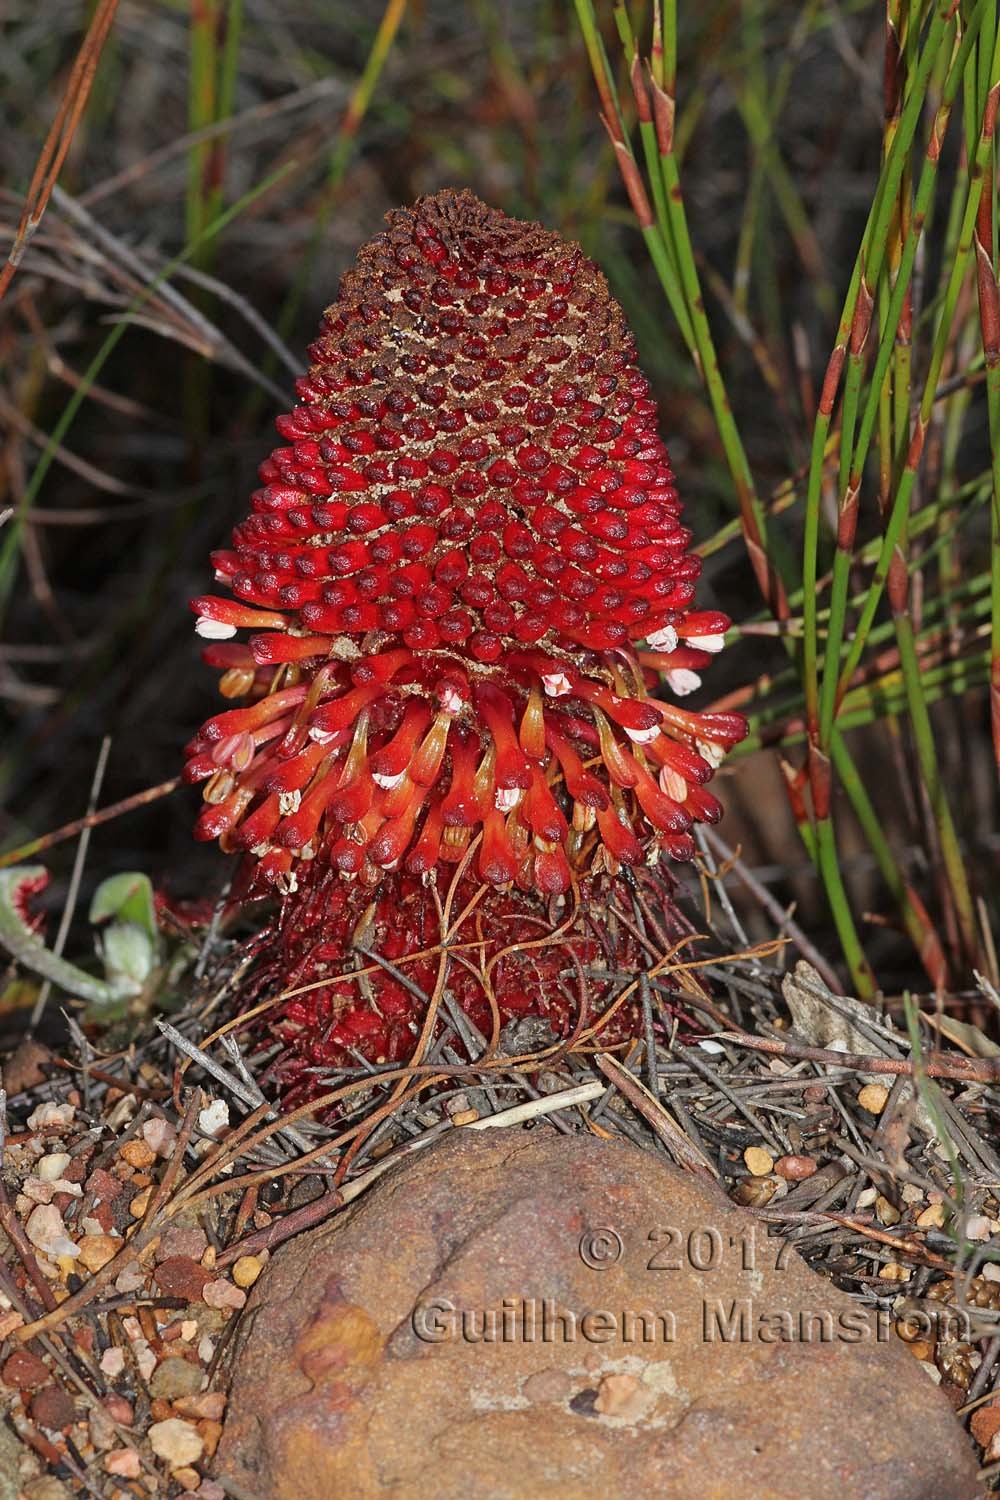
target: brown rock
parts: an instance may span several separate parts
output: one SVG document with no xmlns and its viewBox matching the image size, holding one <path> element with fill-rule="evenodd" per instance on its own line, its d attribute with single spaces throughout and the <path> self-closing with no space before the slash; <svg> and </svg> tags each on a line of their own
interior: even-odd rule
<svg viewBox="0 0 1000 1500">
<path fill-rule="evenodd" d="M 124 1183 L 103 1168 L 96 1168 L 88 1177 L 86 1183 L 87 1192 L 98 1202 L 112 1202 L 124 1191 Z"/>
<path fill-rule="evenodd" d="M 72 1397 L 61 1387 L 53 1383 L 42 1388 L 33 1398 L 31 1404 L 31 1417 L 38 1426 L 54 1431 L 61 1431 L 73 1425 L 78 1420 L 78 1412 Z"/>
<path fill-rule="evenodd" d="M 208 1241 L 204 1231 L 199 1228 L 171 1225 L 163 1232 L 155 1257 L 158 1263 L 177 1256 L 184 1256 L 199 1261 L 208 1245 Z"/>
<path fill-rule="evenodd" d="M 179 1415 L 199 1419 L 205 1419 L 218 1422 L 225 1409 L 226 1397 L 223 1392 L 205 1392 L 177 1399 L 172 1402 L 175 1412 Z"/>
<path fill-rule="evenodd" d="M 48 1383 L 52 1377 L 48 1366 L 37 1356 L 29 1350 L 23 1348 L 14 1351 L 4 1363 L 2 1369 L 2 1380 L 5 1385 L 25 1389 L 33 1389 Z"/>
<path fill-rule="evenodd" d="M 160 1262 L 155 1269 L 153 1277 L 164 1294 L 186 1298 L 190 1301 L 200 1300 L 204 1286 L 212 1279 L 212 1275 L 188 1255 L 176 1255 Z"/>
<path fill-rule="evenodd" d="M 814 1158 L 808 1156 L 795 1154 L 789 1154 L 781 1157 L 776 1161 L 774 1170 L 780 1176 L 789 1181 L 799 1181 L 807 1179 L 817 1172 L 817 1163 Z"/>
<path fill-rule="evenodd" d="M 181 1356 L 163 1359 L 154 1372 L 149 1383 L 150 1395 L 174 1402 L 179 1397 L 191 1396 L 200 1390 L 204 1377 L 204 1371 L 202 1367 Z"/>
<path fill-rule="evenodd" d="M 272 1500 L 323 1500 L 336 1493 L 358 1500 L 576 1500 L 644 1493 L 679 1500 L 720 1500 L 740 1493 L 761 1500 L 844 1493 L 856 1500 L 973 1500 L 977 1471 L 964 1436 L 941 1394 L 884 1323 L 786 1252 L 775 1270 L 778 1243 L 706 1183 L 624 1143 L 536 1130 L 456 1133 L 388 1175 L 351 1209 L 279 1249 L 256 1285 L 236 1336 L 235 1373 L 218 1461 L 220 1475 Z"/>
<path fill-rule="evenodd" d="M 45 1075 L 44 1068 L 52 1059 L 52 1054 L 47 1047 L 31 1039 L 23 1039 L 2 1063 L 2 1084 L 10 1099 L 44 1081 Z"/>
<path fill-rule="evenodd" d="M 973 1412 L 970 1421 L 970 1429 L 974 1437 L 984 1448 L 988 1446 L 995 1435 L 1000 1429 L 1000 1402 L 992 1401 Z"/>
</svg>

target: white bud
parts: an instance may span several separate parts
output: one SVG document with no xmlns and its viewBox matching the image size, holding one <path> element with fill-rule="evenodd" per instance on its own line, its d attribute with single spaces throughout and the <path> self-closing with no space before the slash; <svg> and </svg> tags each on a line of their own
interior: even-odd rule
<svg viewBox="0 0 1000 1500">
<path fill-rule="evenodd" d="M 541 675 L 544 689 L 546 695 L 554 698 L 570 694 L 572 686 L 570 680 L 564 672 L 554 672 Z"/>
<path fill-rule="evenodd" d="M 687 638 L 685 644 L 691 647 L 713 653 L 723 651 L 726 639 L 722 633 L 713 633 L 701 636 L 692 636 Z"/>
</svg>

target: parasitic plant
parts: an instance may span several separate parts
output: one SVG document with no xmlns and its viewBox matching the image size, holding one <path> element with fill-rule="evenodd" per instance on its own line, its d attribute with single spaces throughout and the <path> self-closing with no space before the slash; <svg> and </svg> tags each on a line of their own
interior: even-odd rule
<svg viewBox="0 0 1000 1500">
<path fill-rule="evenodd" d="M 287 442 L 264 463 L 251 514 L 212 561 L 234 598 L 203 597 L 192 601 L 225 695 L 253 700 L 209 719 L 190 747 L 187 779 L 206 782 L 198 835 L 256 855 L 260 879 L 286 886 L 300 862 L 317 857 L 347 876 L 403 867 L 416 875 L 460 858 L 471 838 L 481 833 L 476 871 L 485 882 L 562 893 L 576 874 L 639 863 L 662 847 L 677 860 L 692 857 L 692 823 L 717 819 L 720 805 L 704 787 L 725 752 L 745 731 L 739 715 L 693 713 L 650 696 L 662 673 L 672 694 L 684 695 L 723 640 L 726 617 L 692 608 L 700 561 L 692 554 L 653 401 L 621 312 L 596 266 L 550 230 L 506 218 L 465 193 L 444 192 L 390 216 L 390 228 L 364 248 L 328 314 L 299 391 L 303 404 L 276 424 Z M 253 632 L 245 645 L 229 640 L 242 628 Z"/>
<path fill-rule="evenodd" d="M 746 727 L 737 713 L 693 712 L 679 705 L 723 642 L 727 617 L 694 607 L 700 561 L 692 552 L 657 415 L 623 315 L 595 264 L 549 229 L 513 220 L 464 193 L 445 191 L 389 216 L 388 229 L 363 248 L 326 315 L 296 409 L 276 423 L 285 442 L 263 465 L 251 512 L 212 561 L 229 594 L 193 600 L 208 663 L 222 670 L 223 696 L 246 701 L 210 718 L 188 747 L 187 779 L 205 784 L 197 835 L 251 856 L 253 889 L 283 894 L 283 963 L 298 973 L 304 952 L 326 966 L 367 911 L 383 911 L 388 871 L 406 945 L 422 928 L 420 890 L 464 859 L 463 882 L 499 893 L 486 927 L 542 920 L 548 898 L 615 877 L 623 867 L 694 856 L 693 825 L 718 819 L 721 807 L 705 784 Z M 400 1057 L 402 1045 L 373 996 L 370 1057 Z M 292 1017 L 303 1034 L 336 1027 L 337 1003 L 321 1018 L 313 998 Z M 410 1004 L 397 996 L 409 1037 L 415 1026 Z"/>
</svg>

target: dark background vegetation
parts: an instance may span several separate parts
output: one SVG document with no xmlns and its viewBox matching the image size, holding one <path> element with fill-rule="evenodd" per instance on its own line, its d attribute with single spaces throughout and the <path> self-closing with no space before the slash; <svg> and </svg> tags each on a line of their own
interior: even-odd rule
<svg viewBox="0 0 1000 1500">
<path fill-rule="evenodd" d="M 10 849 L 83 814 L 102 737 L 112 737 L 102 805 L 176 776 L 184 742 L 215 705 L 215 673 L 201 665 L 186 600 L 211 585 L 208 556 L 246 509 L 256 465 L 276 442 L 271 418 L 291 404 L 292 369 L 271 350 L 265 331 L 277 329 L 299 363 L 343 272 L 392 207 L 447 185 L 466 186 L 511 214 L 540 219 L 579 241 L 603 266 L 634 327 L 696 538 L 709 539 L 734 515 L 732 488 L 708 405 L 671 319 L 621 187 L 572 7 L 559 3 L 424 0 L 407 8 L 361 118 L 346 112 L 376 35 L 379 5 L 246 0 L 235 40 L 232 110 L 202 97 L 206 15 L 220 19 L 210 42 L 222 72 L 232 6 L 123 0 L 53 200 L 0 310 L 0 505 L 18 505 L 67 402 L 116 319 L 206 219 L 282 173 L 209 242 L 187 264 L 148 301 L 100 371 L 41 484 L 6 584 L 0 667 L 2 847 Z M 679 127 L 688 214 L 727 383 L 762 496 L 807 464 L 811 414 L 880 161 L 884 8 L 870 3 L 681 3 Z M 57 109 L 91 11 L 74 0 L 7 0 L 0 46 L 0 241 L 12 240 L 36 156 Z M 833 959 L 838 957 L 825 902 L 790 815 L 774 750 L 735 761 L 718 782 L 729 810 L 721 832 Z M 143 869 L 178 896 L 215 895 L 226 861 L 190 839 L 198 794 L 183 790 L 95 830 L 86 870 L 93 881 L 119 869 Z M 975 687 L 934 707 L 938 746 L 971 869 L 985 887 L 996 855 L 996 785 L 983 688 Z M 895 849 L 931 901 L 935 884 L 905 721 L 882 721 L 856 735 L 852 744 Z M 837 811 L 851 898 L 878 973 L 888 986 L 925 983 L 845 808 Z M 738 537 L 707 557 L 702 600 L 743 621 L 761 607 Z M 755 635 L 736 642 L 711 671 L 703 702 L 780 669 L 785 658 L 773 639 Z M 962 421 L 956 476 L 968 479 L 989 464 L 984 406 L 974 396 Z M 752 142 L 752 99 L 782 88 L 785 98 L 765 148 Z M 231 127 L 199 150 L 191 126 L 231 113 Z M 979 568 L 987 542 L 985 510 L 961 543 Z M 67 873 L 74 845 L 65 842 L 44 856 L 56 877 Z M 747 902 L 752 936 L 771 935 L 775 926 Z M 781 523 L 793 551 L 801 544 L 796 508 Z M 754 187 L 765 149 L 781 167 Z M 917 275 L 933 275 L 934 231 Z M 958 150 L 950 138 L 943 173 Z"/>
</svg>

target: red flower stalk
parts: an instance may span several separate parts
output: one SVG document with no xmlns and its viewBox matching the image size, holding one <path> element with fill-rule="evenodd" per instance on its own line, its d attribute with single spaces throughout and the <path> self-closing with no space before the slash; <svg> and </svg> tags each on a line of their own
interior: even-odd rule
<svg viewBox="0 0 1000 1500">
<path fill-rule="evenodd" d="M 389 228 L 364 247 L 326 315 L 308 376 L 297 383 L 302 404 L 276 424 L 286 442 L 262 465 L 251 512 L 213 563 L 234 598 L 202 597 L 192 602 L 224 695 L 251 700 L 208 720 L 188 749 L 187 779 L 206 782 L 197 835 L 257 856 L 257 881 L 293 890 L 304 860 L 372 884 L 385 869 L 422 876 L 459 859 L 478 836 L 475 871 L 483 882 L 559 894 L 577 877 L 694 851 L 691 826 L 721 814 L 705 783 L 746 726 L 736 713 L 691 713 L 650 696 L 661 683 L 683 696 L 724 641 L 726 616 L 692 609 L 700 561 L 689 553 L 674 478 L 626 323 L 599 270 L 578 249 L 543 227 L 511 220 L 465 193 L 443 192 L 389 216 Z"/>
<path fill-rule="evenodd" d="M 458 1052 L 470 1051 L 466 1023 L 454 1020 L 457 1006 L 477 1030 L 488 1054 L 535 1053 L 557 1041 L 604 1047 L 636 1033 L 642 1008 L 636 974 L 652 964 L 635 929 L 630 892 L 624 888 L 624 923 L 614 900 L 616 882 L 585 882 L 575 911 L 563 900 L 518 890 L 485 888 L 471 873 L 459 874 L 448 894 L 448 966 L 443 988 L 439 986 L 446 893 L 436 902 L 423 878 L 399 870 L 381 880 L 374 890 L 357 881 L 347 882 L 315 860 L 281 910 L 277 931 L 268 941 L 243 1002 L 250 1012 L 246 1028 L 254 1042 L 280 1044 L 261 1081 L 274 1083 L 286 1107 L 295 1107 L 338 1087 L 338 1068 L 357 1076 L 359 1060 L 376 1065 L 411 1062 L 432 1003 L 438 1007 L 430 1036 L 452 1030 Z M 659 941 L 682 942 L 690 933 L 671 902 L 672 884 L 665 872 L 640 872 L 646 895 L 664 925 Z M 512 1037 L 501 1029 L 530 1017 L 541 1018 L 545 1029 Z M 277 992 L 279 1003 L 253 1008 Z M 470 1050 L 483 1062 L 478 1039 Z"/>
</svg>

